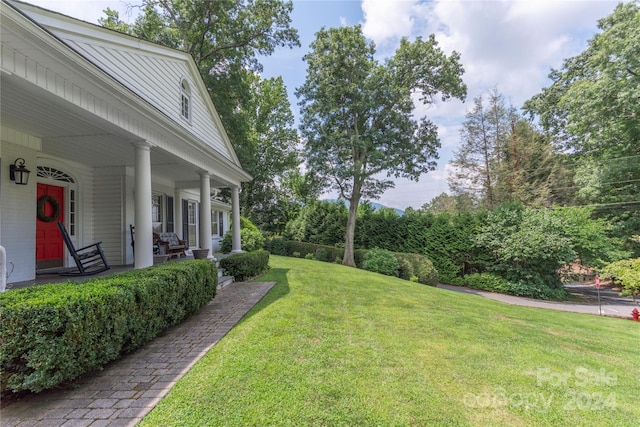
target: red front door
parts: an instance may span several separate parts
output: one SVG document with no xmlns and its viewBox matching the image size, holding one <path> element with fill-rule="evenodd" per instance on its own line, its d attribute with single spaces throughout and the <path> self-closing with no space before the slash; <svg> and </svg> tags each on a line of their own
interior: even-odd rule
<svg viewBox="0 0 640 427">
<path fill-rule="evenodd" d="M 56 223 L 60 221 L 64 222 L 64 188 L 62 187 L 37 183 L 37 205 L 38 213 L 36 217 L 36 268 L 39 269 L 63 266 L 63 240 Z"/>
</svg>

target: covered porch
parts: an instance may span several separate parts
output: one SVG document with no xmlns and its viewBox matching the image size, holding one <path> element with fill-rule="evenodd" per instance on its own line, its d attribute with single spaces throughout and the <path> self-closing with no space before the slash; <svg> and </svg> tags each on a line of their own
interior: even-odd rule
<svg viewBox="0 0 640 427">
<path fill-rule="evenodd" d="M 72 266 L 68 251 L 62 243 L 55 221 L 64 223 L 75 246 L 80 247 L 100 241 L 110 264 L 143 268 L 153 264 L 153 232 L 173 232 L 188 242 L 188 249 L 212 249 L 212 197 L 222 189 L 230 189 L 233 252 L 241 252 L 239 191 L 241 183 L 252 179 L 239 164 L 217 114 L 191 59 L 183 53 L 150 46 L 138 47 L 138 55 L 147 54 L 160 65 L 169 60 L 183 68 L 176 79 L 176 99 L 165 99 L 160 92 L 165 86 L 165 81 L 152 82 L 150 88 L 132 88 L 127 77 L 107 72 L 92 59 L 63 41 L 63 35 L 52 36 L 53 27 L 42 28 L 16 10 L 3 6 L 2 19 L 0 162 L 0 245 L 6 249 L 6 260 L 14 263 L 12 282 L 35 280 L 37 269 Z M 75 25 L 80 28 L 68 37 L 95 36 L 96 40 L 112 35 L 103 29 L 83 23 L 65 22 L 61 28 L 72 33 Z M 9 176 L 10 166 L 21 158 L 31 174 L 26 185 L 17 185 Z M 180 116 L 180 81 L 190 86 L 188 116 Z M 130 226 L 135 226 L 135 256 L 133 250 Z M 133 43 L 125 36 L 117 35 L 121 44 Z M 50 16 L 42 19 L 51 25 Z M 173 78 L 169 73 L 158 78 Z M 110 57 L 118 58 L 115 50 Z"/>
</svg>

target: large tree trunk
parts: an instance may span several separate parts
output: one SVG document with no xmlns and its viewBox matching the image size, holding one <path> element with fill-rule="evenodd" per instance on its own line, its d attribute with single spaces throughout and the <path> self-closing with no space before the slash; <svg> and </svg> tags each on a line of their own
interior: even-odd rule
<svg viewBox="0 0 640 427">
<path fill-rule="evenodd" d="M 354 256 L 354 239 L 358 205 L 359 204 L 360 196 L 351 195 L 353 196 L 349 201 L 350 203 L 349 208 L 347 225 L 345 235 L 345 250 L 343 260 L 343 265 L 354 267 L 356 267 Z"/>
</svg>

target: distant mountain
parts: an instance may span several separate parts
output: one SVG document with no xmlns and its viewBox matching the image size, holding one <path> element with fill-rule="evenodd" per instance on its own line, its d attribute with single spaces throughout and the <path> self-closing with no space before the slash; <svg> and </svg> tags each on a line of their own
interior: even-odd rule
<svg viewBox="0 0 640 427">
<path fill-rule="evenodd" d="M 384 208 L 388 208 L 390 207 L 388 207 L 376 202 L 368 201 L 375 210 L 379 210 Z M 349 201 L 345 200 L 333 199 L 324 199 L 322 200 L 335 203 L 339 201 L 340 201 L 344 202 L 347 207 L 349 206 Z M 403 216 L 404 214 L 404 210 L 399 209 L 395 208 L 390 208 L 394 210 L 398 215 Z"/>
</svg>

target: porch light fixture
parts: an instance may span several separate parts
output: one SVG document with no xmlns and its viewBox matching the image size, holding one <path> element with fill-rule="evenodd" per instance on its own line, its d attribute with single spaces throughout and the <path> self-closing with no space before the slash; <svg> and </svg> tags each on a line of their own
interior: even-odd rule
<svg viewBox="0 0 640 427">
<path fill-rule="evenodd" d="M 25 160 L 22 158 L 18 158 L 10 167 L 10 180 L 14 182 L 19 185 L 27 185 L 30 172 L 25 166 Z M 19 162 L 19 166 L 15 164 Z"/>
</svg>

